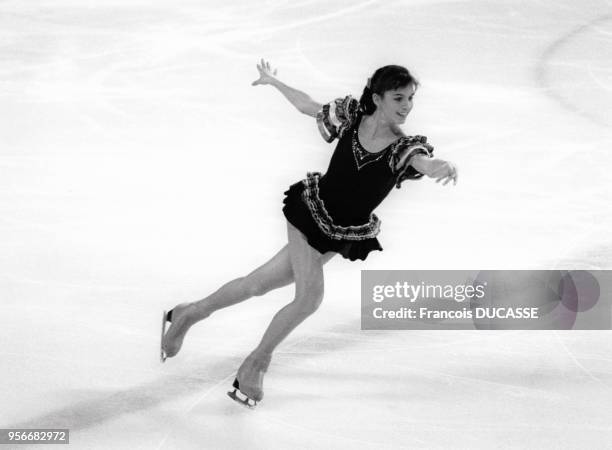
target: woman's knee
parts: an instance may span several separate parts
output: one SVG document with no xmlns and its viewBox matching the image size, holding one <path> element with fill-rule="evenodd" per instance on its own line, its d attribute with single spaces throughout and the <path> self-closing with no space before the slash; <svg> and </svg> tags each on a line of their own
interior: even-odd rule
<svg viewBox="0 0 612 450">
<path fill-rule="evenodd" d="M 307 316 L 311 315 L 318 309 L 322 302 L 324 295 L 324 289 L 323 280 L 318 280 L 320 281 L 310 283 L 297 290 L 295 302 L 298 307 L 300 315 Z"/>
<path fill-rule="evenodd" d="M 241 279 L 241 285 L 247 296 L 261 296 L 272 290 L 285 286 L 293 282 L 293 274 L 290 261 L 288 248 L 286 246 L 270 260 Z"/>
<path fill-rule="evenodd" d="M 244 291 L 249 297 L 256 296 L 262 296 L 271 291 L 272 290 L 285 286 L 289 284 L 293 281 L 292 273 L 286 270 L 274 274 L 270 274 L 265 272 L 255 272 L 242 278 L 242 283 Z"/>
<path fill-rule="evenodd" d="M 245 295 L 249 297 L 258 296 L 262 296 L 271 290 L 271 286 L 267 283 L 265 279 L 257 275 L 257 273 L 252 273 L 240 279 L 241 289 Z"/>
</svg>

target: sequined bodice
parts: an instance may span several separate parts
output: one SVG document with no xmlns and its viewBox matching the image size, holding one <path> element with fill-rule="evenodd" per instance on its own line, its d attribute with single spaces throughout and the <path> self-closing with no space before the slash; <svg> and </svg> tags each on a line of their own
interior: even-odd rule
<svg viewBox="0 0 612 450">
<path fill-rule="evenodd" d="M 358 171 L 359 170 L 366 165 L 377 161 L 385 157 L 388 151 L 393 144 L 390 144 L 382 150 L 378 152 L 374 153 L 367 151 L 359 141 L 358 130 L 358 123 L 352 130 L 351 146 L 357 167 Z"/>
<path fill-rule="evenodd" d="M 342 225 L 362 223 L 368 220 L 370 214 L 382 201 L 394 186 L 394 175 L 389 164 L 393 143 L 378 153 L 367 152 L 360 143 L 357 134 L 359 120 L 345 132 L 338 142 L 326 172 L 321 178 L 319 184 L 321 198 L 329 212 L 336 222 Z"/>
</svg>

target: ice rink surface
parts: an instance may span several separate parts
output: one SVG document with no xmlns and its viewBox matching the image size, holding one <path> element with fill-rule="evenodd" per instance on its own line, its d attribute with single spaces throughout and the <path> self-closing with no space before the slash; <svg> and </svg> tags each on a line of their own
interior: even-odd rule
<svg viewBox="0 0 612 450">
<path fill-rule="evenodd" d="M 612 225 L 612 3 L 604 1 L 320 1 L 204 2 L 198 1 L 0 1 L 0 376 L 0 428 L 69 428 L 72 449 L 371 449 L 612 448 L 612 346 L 611 331 L 360 331 L 360 269 L 612 269 Z M 225 395 L 242 360 L 256 344 L 274 313 L 293 298 L 290 286 L 217 313 L 191 330 L 179 355 L 161 366 L 158 355 L 161 310 L 206 296 L 228 280 L 247 274 L 286 244 L 286 224 L 281 211 L 283 191 L 310 171 L 324 171 L 334 147 L 321 140 L 313 118 L 299 114 L 272 86 L 251 86 L 262 56 L 278 69 L 278 78 L 323 102 L 349 94 L 359 97 L 368 76 L 379 66 L 398 63 L 409 68 L 422 82 L 404 132 L 427 135 L 438 157 L 455 162 L 461 171 L 458 185 L 442 187 L 429 179 L 404 183 L 375 211 L 383 222 L 380 240 L 385 249 L 356 264 L 337 257 L 326 266 L 326 293 L 323 305 L 279 347 L 265 380 L 265 398 L 254 412 L 238 406 Z"/>
</svg>

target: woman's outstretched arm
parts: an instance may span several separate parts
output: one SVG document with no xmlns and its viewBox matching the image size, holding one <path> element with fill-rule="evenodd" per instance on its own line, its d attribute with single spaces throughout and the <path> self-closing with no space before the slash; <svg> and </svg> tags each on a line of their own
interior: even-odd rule
<svg viewBox="0 0 612 450">
<path fill-rule="evenodd" d="M 458 178 L 458 171 L 455 165 L 448 161 L 430 158 L 424 155 L 419 154 L 412 157 L 409 163 L 418 171 L 432 178 L 436 178 L 436 182 L 442 181 L 445 186 L 451 179 L 456 186 Z"/>
<path fill-rule="evenodd" d="M 276 78 L 277 69 L 272 72 L 272 70 L 269 63 L 261 59 L 261 63 L 256 66 L 260 74 L 260 78 L 252 83 L 253 86 L 270 84 L 275 87 L 302 113 L 316 118 L 317 113 L 323 106 L 312 99 L 311 99 L 309 95 L 285 84 Z"/>
</svg>

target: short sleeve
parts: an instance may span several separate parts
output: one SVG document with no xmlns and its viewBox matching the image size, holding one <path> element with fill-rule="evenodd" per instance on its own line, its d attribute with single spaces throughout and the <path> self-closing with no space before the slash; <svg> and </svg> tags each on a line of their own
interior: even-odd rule
<svg viewBox="0 0 612 450">
<path fill-rule="evenodd" d="M 323 106 L 316 116 L 316 120 L 320 134 L 326 142 L 330 143 L 336 138 L 342 137 L 344 131 L 352 125 L 357 115 L 359 108 L 359 101 L 352 96 L 348 95 L 343 98 L 337 98 Z"/>
<path fill-rule="evenodd" d="M 410 165 L 411 159 L 416 155 L 421 154 L 433 159 L 433 152 L 434 148 L 427 141 L 427 136 L 415 135 L 417 136 L 408 136 L 400 140 L 397 145 L 393 147 L 389 161 L 390 166 L 394 175 L 396 188 L 400 188 L 403 181 L 408 180 L 416 180 L 425 176 Z M 401 167 L 397 168 L 398 164 L 405 152 L 409 152 Z"/>
</svg>

